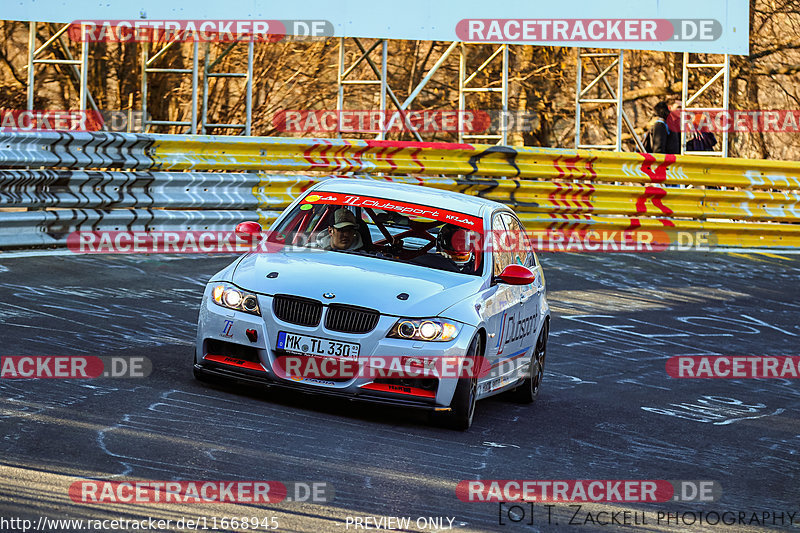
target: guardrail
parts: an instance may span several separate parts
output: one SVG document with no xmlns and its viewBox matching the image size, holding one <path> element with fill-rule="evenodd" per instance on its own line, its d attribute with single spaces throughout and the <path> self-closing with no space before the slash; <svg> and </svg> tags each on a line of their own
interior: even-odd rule
<svg viewBox="0 0 800 533">
<path fill-rule="evenodd" d="M 354 173 L 375 179 L 390 179 L 486 197 L 513 206 L 529 229 L 565 228 L 622 230 L 639 228 L 711 233 L 716 247 L 800 248 L 800 163 L 630 153 L 456 144 L 347 140 L 45 132 L 0 134 L 0 168 L 17 169 L 0 171 L 0 207 L 27 210 L 0 213 L 0 248 L 63 245 L 66 234 L 77 229 L 229 229 L 236 220 L 271 221 L 290 201 L 312 184 L 333 174 Z"/>
</svg>

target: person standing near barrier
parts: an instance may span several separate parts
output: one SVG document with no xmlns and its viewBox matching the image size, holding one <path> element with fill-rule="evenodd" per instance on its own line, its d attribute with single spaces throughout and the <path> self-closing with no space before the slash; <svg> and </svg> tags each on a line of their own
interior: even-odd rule
<svg viewBox="0 0 800 533">
<path fill-rule="evenodd" d="M 697 151 L 713 151 L 717 141 L 716 136 L 705 126 L 700 124 L 700 115 L 695 115 L 693 121 L 692 128 L 686 144 L 686 151 L 692 152 Z"/>
<path fill-rule="evenodd" d="M 654 107 L 654 117 L 649 124 L 643 140 L 644 149 L 648 153 L 676 154 L 680 153 L 680 140 L 679 133 L 670 129 L 667 123 L 670 112 L 668 104 L 663 101 L 659 101 Z"/>
</svg>

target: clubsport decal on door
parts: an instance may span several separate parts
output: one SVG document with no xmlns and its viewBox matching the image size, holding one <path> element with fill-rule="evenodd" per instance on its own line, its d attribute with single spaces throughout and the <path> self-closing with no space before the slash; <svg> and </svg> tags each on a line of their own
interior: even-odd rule
<svg viewBox="0 0 800 533">
<path fill-rule="evenodd" d="M 502 355 L 506 344 L 511 344 L 525 339 L 530 336 L 533 330 L 535 322 L 535 316 L 521 317 L 517 312 L 511 313 L 507 312 L 503 314 L 503 323 L 497 344 L 497 355 Z"/>
</svg>

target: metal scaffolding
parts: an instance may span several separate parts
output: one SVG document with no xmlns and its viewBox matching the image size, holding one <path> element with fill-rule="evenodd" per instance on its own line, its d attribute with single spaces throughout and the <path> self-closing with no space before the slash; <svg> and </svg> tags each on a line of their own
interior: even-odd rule
<svg viewBox="0 0 800 533">
<path fill-rule="evenodd" d="M 475 71 L 467 76 L 467 47 L 469 43 L 461 43 L 460 50 L 458 99 L 460 111 L 466 110 L 466 94 L 485 93 L 500 93 L 501 103 L 500 134 L 464 134 L 464 117 L 459 111 L 458 121 L 458 140 L 461 144 L 468 139 L 474 139 L 495 140 L 497 144 L 507 145 L 508 133 L 508 82 L 509 48 L 507 44 L 500 45 L 494 51 Z M 468 87 L 471 81 L 499 56 L 501 60 L 501 87 Z"/>
<path fill-rule="evenodd" d="M 152 66 L 170 50 L 178 40 L 173 40 L 163 45 L 152 57 L 149 56 L 151 43 L 142 43 L 142 53 L 141 57 L 142 73 L 141 94 L 143 118 L 143 131 L 147 132 L 149 126 L 188 126 L 190 134 L 197 134 L 198 66 L 199 44 L 196 39 L 193 44 L 192 63 L 192 69 L 159 68 Z M 191 121 L 154 120 L 149 117 L 147 109 L 148 83 L 148 74 L 158 74 L 161 73 L 190 74 L 192 82 Z"/>
<path fill-rule="evenodd" d="M 503 118 L 500 123 L 505 127 L 508 111 L 508 83 L 509 49 L 508 45 L 499 45 L 487 60 L 472 73 L 467 73 L 466 63 L 467 57 L 467 47 L 473 43 L 451 42 L 406 99 L 401 103 L 387 81 L 388 40 L 377 40 L 368 48 L 357 38 L 348 39 L 340 38 L 337 80 L 337 112 L 345 109 L 345 87 L 349 85 L 367 86 L 371 85 L 379 87 L 379 109 L 388 119 L 383 130 L 377 134 L 376 139 L 386 139 L 386 132 L 390 130 L 397 120 L 402 120 L 406 111 L 452 53 L 458 48 L 460 52 L 459 65 L 459 91 L 458 96 L 459 110 L 466 109 L 466 95 L 482 92 L 500 93 Z M 472 87 L 468 85 L 498 57 L 502 61 L 500 87 Z M 464 116 L 459 112 L 458 123 L 458 141 L 463 142 L 467 139 L 491 139 L 503 144 L 507 143 L 507 128 L 501 127 L 501 134 L 464 134 Z M 375 77 L 367 79 L 357 79 L 352 77 L 353 72 L 362 62 L 366 62 Z M 360 53 L 352 64 L 346 66 L 346 50 L 348 41 L 352 41 L 358 49 Z M 387 95 L 398 112 L 390 115 L 387 109 Z M 381 53 L 379 65 L 370 57 L 379 47 Z M 423 141 L 419 131 L 411 128 L 411 132 L 418 141 Z M 341 138 L 342 133 L 337 123 L 337 138 Z"/>
<path fill-rule="evenodd" d="M 39 64 L 52 65 L 67 65 L 77 85 L 79 93 L 79 105 L 81 110 L 86 110 L 87 102 L 91 104 L 93 110 L 99 113 L 99 108 L 89 92 L 87 87 L 88 61 L 88 44 L 85 39 L 82 41 L 80 59 L 75 59 L 64 39 L 64 35 L 71 26 L 67 23 L 57 30 L 54 24 L 45 24 L 44 28 L 50 31 L 52 35 L 40 46 L 36 49 L 38 22 L 29 22 L 29 34 L 27 68 L 27 110 L 33 110 L 35 95 L 35 66 Z M 55 51 L 52 47 L 57 44 L 66 59 L 54 57 L 50 58 L 41 58 L 49 49 L 55 57 Z"/>
<path fill-rule="evenodd" d="M 575 148 L 611 149 L 622 152 L 622 123 L 624 123 L 639 151 L 644 152 L 642 141 L 636 133 L 632 122 L 623 107 L 623 83 L 624 75 L 622 50 L 615 52 L 594 52 L 578 48 L 576 87 Z M 690 54 L 684 52 L 683 57 L 682 100 L 681 107 L 684 111 L 703 110 L 729 112 L 730 79 L 730 61 L 726 54 L 722 63 L 698 62 L 690 62 Z M 616 106 L 615 145 L 590 145 L 581 142 L 581 105 L 587 103 Z M 722 79 L 721 106 L 711 107 L 689 107 L 707 91 Z M 685 128 L 681 127 L 681 153 L 728 156 L 729 136 L 727 130 L 722 133 L 721 147 L 719 151 L 687 152 L 685 147 L 687 139 Z M 717 69 L 714 75 L 696 91 L 690 91 L 689 85 L 691 81 L 689 73 L 691 69 L 710 69 Z M 609 95 L 609 98 L 589 98 L 585 96 L 601 81 Z M 594 78 L 585 87 L 584 60 L 590 60 L 594 68 Z M 608 79 L 608 75 L 616 68 L 617 74 L 617 87 L 616 92 Z M 601 66 L 601 59 L 606 59 L 606 64 Z"/>
<path fill-rule="evenodd" d="M 201 133 L 206 134 L 208 128 L 221 128 L 242 130 L 245 136 L 251 136 L 252 116 L 252 91 L 253 69 L 254 43 L 253 39 L 248 39 L 247 48 L 246 72 L 217 72 L 213 70 L 236 46 L 240 41 L 236 41 L 227 46 L 216 58 L 212 58 L 210 44 L 206 42 L 203 61 L 203 95 L 201 119 Z M 211 78 L 245 78 L 245 124 L 221 123 L 213 123 L 208 121 L 208 110 L 209 82 Z"/>
<path fill-rule="evenodd" d="M 381 110 L 386 111 L 386 96 L 389 94 L 395 106 L 399 109 L 401 104 L 388 84 L 387 75 L 388 41 L 384 39 L 376 40 L 367 50 L 358 38 L 353 38 L 352 40 L 361 53 L 351 65 L 345 68 L 346 44 L 346 38 L 339 38 L 337 81 L 337 117 L 342 117 L 340 112 L 344 110 L 345 86 L 356 86 L 375 85 L 379 86 L 379 104 Z M 371 79 L 355 79 L 350 76 L 363 61 L 368 64 L 375 77 Z M 380 69 L 376 65 L 370 56 L 379 46 L 381 50 Z M 336 125 L 336 137 L 341 139 L 341 121 L 337 118 Z M 377 133 L 377 139 L 385 139 L 386 128 Z M 418 132 L 413 132 L 417 137 L 419 141 Z"/>
<path fill-rule="evenodd" d="M 622 108 L 624 55 L 622 49 L 615 52 L 595 52 L 588 49 L 577 48 L 577 56 L 575 130 L 575 149 L 612 149 L 618 151 L 622 151 L 622 123 L 624 110 Z M 581 139 L 581 117 L 583 104 L 593 104 L 606 107 L 612 105 L 616 107 L 615 144 L 607 145 L 595 145 L 583 143 Z M 609 96 L 606 98 L 593 98 L 586 96 L 602 82 Z M 593 78 L 584 86 L 584 70 L 584 64 L 587 60 L 591 62 L 595 69 Z M 617 75 L 616 91 L 608 80 L 608 75 L 616 69 Z M 587 74 L 591 73 L 587 69 Z"/>
<path fill-rule="evenodd" d="M 199 42 L 192 43 L 192 68 L 160 68 L 155 66 L 175 45 L 176 41 L 164 43 L 155 50 L 153 43 L 141 43 L 141 88 L 143 132 L 153 126 L 184 126 L 190 134 L 205 133 L 212 127 L 239 130 L 246 135 L 252 134 L 252 109 L 254 42 L 249 39 L 245 72 L 221 72 L 215 69 L 241 41 L 233 42 L 214 58 L 209 43 L 204 47 L 202 89 L 199 88 Z M 337 68 L 337 112 L 345 109 L 345 87 L 350 86 L 372 86 L 378 89 L 378 105 L 385 118 L 384 128 L 375 137 L 383 140 L 397 120 L 404 120 L 406 111 L 452 53 L 459 48 L 458 108 L 466 110 L 468 95 L 480 93 L 499 93 L 501 98 L 501 128 L 499 133 L 476 134 L 464 131 L 464 115 L 458 114 L 458 141 L 462 142 L 473 139 L 492 140 L 504 145 L 508 143 L 509 45 L 482 45 L 496 47 L 486 60 L 473 72 L 467 72 L 468 47 L 480 45 L 473 43 L 451 42 L 402 103 L 388 84 L 388 39 L 377 39 L 367 48 L 359 38 L 340 38 Z M 590 49 L 578 49 L 575 104 L 575 148 L 622 150 L 623 122 L 640 152 L 645 150 L 623 106 L 624 51 L 594 51 Z M 41 64 L 66 65 L 79 91 L 80 108 L 85 110 L 88 103 L 94 111 L 101 112 L 87 88 L 88 60 L 88 42 L 81 42 L 80 60 L 74 57 L 64 37 L 70 25 L 57 28 L 51 24 L 44 25 L 52 35 L 37 49 L 37 22 L 29 22 L 27 109 L 33 110 L 35 93 L 35 66 Z M 684 53 L 683 60 L 682 110 L 686 111 L 705 110 L 728 112 L 730 87 L 730 57 L 726 55 L 721 63 L 690 61 L 690 54 Z M 148 85 L 151 75 L 164 73 L 191 75 L 191 120 L 157 120 L 150 118 L 147 111 Z M 245 80 L 245 124 L 214 122 L 209 116 L 210 82 L 211 78 L 237 78 Z M 582 113 L 586 104 L 603 107 L 615 107 L 614 143 L 602 145 L 583 143 Z M 490 80 L 482 86 L 473 86 L 476 79 L 491 63 L 501 61 L 500 80 Z M 692 105 L 722 82 L 720 102 L 716 107 L 697 107 Z M 693 89 L 688 85 L 697 78 L 690 75 L 691 69 L 716 69 L 715 73 L 699 88 Z M 728 157 L 729 133 L 723 130 L 720 151 L 698 153 Z M 346 49 L 349 42 L 356 46 L 357 54 L 353 63 L 346 65 Z M 359 79 L 353 76 L 364 63 L 374 77 Z M 682 153 L 686 153 L 687 131 L 681 131 Z M 409 128 L 410 132 L 418 142 L 422 139 L 419 131 Z M 342 137 L 341 121 L 337 120 L 337 139 Z M 386 108 L 389 100 L 397 111 L 390 114 Z M 599 91 L 595 98 L 590 96 L 592 90 Z M 47 51 L 53 52 L 53 57 L 44 57 Z M 199 121 L 197 105 L 201 105 Z M 61 54 L 57 56 L 56 45 Z"/>
<path fill-rule="evenodd" d="M 386 122 L 384 129 L 377 134 L 376 139 L 385 139 L 386 132 L 390 130 L 399 116 L 402 121 L 411 104 L 432 78 L 445 61 L 456 48 L 458 43 L 452 42 L 409 95 L 406 100 L 401 103 L 387 82 L 388 40 L 378 40 L 367 50 L 358 38 L 351 39 L 362 53 L 353 64 L 345 69 L 345 54 L 346 38 L 340 38 L 337 84 L 337 111 L 344 110 L 344 86 L 349 85 L 380 85 L 379 103 L 381 112 L 387 117 L 386 98 L 387 94 L 397 110 Z M 377 79 L 353 79 L 349 77 L 354 70 L 362 61 L 366 62 L 375 75 Z M 381 65 L 379 69 L 368 55 L 379 46 L 381 46 Z M 411 133 L 419 141 L 423 140 L 416 129 L 410 128 Z M 337 138 L 341 138 L 341 131 L 337 131 Z"/>
<path fill-rule="evenodd" d="M 702 61 L 690 62 L 690 53 L 683 53 L 682 89 L 681 108 L 683 112 L 688 112 L 699 110 L 728 113 L 729 109 L 730 81 L 730 55 L 724 54 L 722 63 L 700 62 Z M 681 127 L 681 154 L 716 155 L 727 157 L 729 145 L 729 137 L 728 128 L 723 129 L 720 149 L 716 151 L 709 151 L 695 152 L 686 150 L 687 132 L 685 127 Z M 711 107 L 691 107 L 702 95 L 707 94 L 712 87 L 719 85 L 720 79 L 722 84 L 721 93 L 721 106 Z M 693 69 L 717 69 L 710 79 L 695 91 L 690 91 L 689 85 L 691 80 L 689 72 Z M 683 122 L 683 115 L 680 120 Z"/>
</svg>

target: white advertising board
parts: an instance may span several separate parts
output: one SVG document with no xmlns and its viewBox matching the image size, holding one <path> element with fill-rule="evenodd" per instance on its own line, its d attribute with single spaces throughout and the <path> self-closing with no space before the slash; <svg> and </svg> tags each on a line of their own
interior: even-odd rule
<svg viewBox="0 0 800 533">
<path fill-rule="evenodd" d="M 291 35 L 323 35 L 421 40 L 489 42 L 626 49 L 742 54 L 749 53 L 749 3 L 745 0 L 570 0 L 548 1 L 535 0 L 453 1 L 405 0 L 401 2 L 378 0 L 307 0 L 300 2 L 241 0 L 230 2 L 203 0 L 143 0 L 99 2 L 92 0 L 12 0 L 0 6 L 0 19 L 55 22 L 122 20 L 174 21 L 178 20 L 249 21 L 259 20 L 271 22 Z"/>
</svg>

